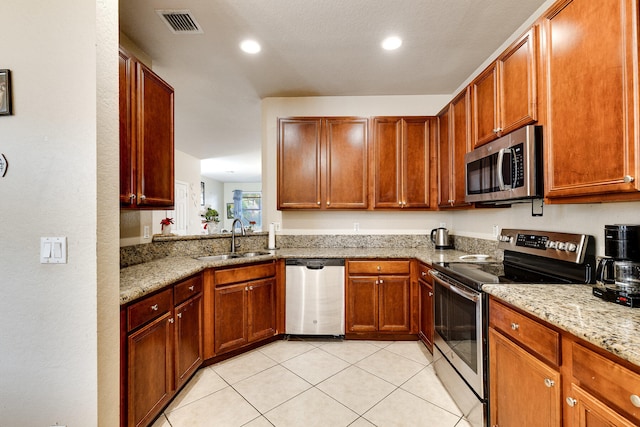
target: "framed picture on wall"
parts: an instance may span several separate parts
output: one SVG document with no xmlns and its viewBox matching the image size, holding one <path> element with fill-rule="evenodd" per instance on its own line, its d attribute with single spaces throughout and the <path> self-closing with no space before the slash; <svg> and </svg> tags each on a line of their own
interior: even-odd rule
<svg viewBox="0 0 640 427">
<path fill-rule="evenodd" d="M 11 85 L 10 70 L 6 69 L 0 69 L 0 115 L 12 115 L 11 96 Z"/>
<path fill-rule="evenodd" d="M 234 205 L 233 203 L 227 203 L 226 205 L 227 219 L 233 219 L 234 217 L 233 211 Z"/>
</svg>

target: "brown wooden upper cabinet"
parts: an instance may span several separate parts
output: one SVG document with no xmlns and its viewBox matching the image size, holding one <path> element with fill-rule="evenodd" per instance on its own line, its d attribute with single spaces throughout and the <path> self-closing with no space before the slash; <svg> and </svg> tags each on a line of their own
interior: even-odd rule
<svg viewBox="0 0 640 427">
<path fill-rule="evenodd" d="M 357 117 L 293 117 L 278 119 L 278 209 L 365 209 L 369 208 L 368 185 L 368 119 Z"/>
<path fill-rule="evenodd" d="M 439 208 L 467 207 L 472 206 L 464 200 L 466 190 L 464 156 L 470 149 L 469 124 L 470 96 L 468 87 L 456 97 L 438 116 L 438 127 L 439 131 L 438 146 L 438 204 Z"/>
<path fill-rule="evenodd" d="M 372 126 L 373 142 L 373 166 L 374 182 L 373 186 L 374 198 L 374 208 L 429 208 L 431 191 L 430 183 L 431 167 L 430 163 L 432 150 L 431 141 L 433 122 L 432 117 L 374 117 Z"/>
<path fill-rule="evenodd" d="M 544 127 L 545 197 L 550 202 L 578 202 L 632 200 L 639 200 L 640 150 L 638 131 L 639 81 L 638 68 L 638 4 L 632 0 L 613 0 L 605 2 L 586 0 L 558 1 L 542 18 L 542 36 L 543 83 L 547 97 L 546 123 Z"/>
<path fill-rule="evenodd" d="M 174 89 L 143 64 L 124 50 L 120 49 L 119 62 L 120 102 L 120 196 L 121 208 L 174 208 Z"/>
<path fill-rule="evenodd" d="M 536 59 L 537 43 L 537 27 L 533 27 L 512 45 L 494 62 L 470 84 L 473 110 L 472 119 L 472 137 L 473 147 L 478 147 L 514 130 L 533 122 L 537 121 L 537 63 Z"/>
</svg>

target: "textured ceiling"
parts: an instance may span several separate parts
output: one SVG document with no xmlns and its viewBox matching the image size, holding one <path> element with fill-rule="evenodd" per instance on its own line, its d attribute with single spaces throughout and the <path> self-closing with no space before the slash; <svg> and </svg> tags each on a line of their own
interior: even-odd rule
<svg viewBox="0 0 640 427">
<path fill-rule="evenodd" d="M 200 159 L 213 159 L 220 173 L 210 175 L 222 181 L 260 181 L 260 100 L 265 97 L 278 96 L 450 94 L 543 4 L 545 0 L 176 0 L 120 0 L 120 30 L 153 59 L 153 69 L 176 89 L 176 148 Z M 203 34 L 173 34 L 155 11 L 157 9 L 189 9 L 203 30 Z M 249 36 L 262 43 L 262 53 L 249 57 L 238 49 L 239 42 Z M 381 50 L 380 41 L 392 33 L 404 38 L 400 50 L 390 52 Z M 224 173 L 229 170 L 237 172 L 230 176 Z"/>
</svg>

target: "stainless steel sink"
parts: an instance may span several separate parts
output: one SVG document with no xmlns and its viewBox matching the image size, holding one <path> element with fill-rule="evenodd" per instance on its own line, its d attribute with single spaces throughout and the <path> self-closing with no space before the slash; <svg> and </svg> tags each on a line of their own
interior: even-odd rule
<svg viewBox="0 0 640 427">
<path fill-rule="evenodd" d="M 248 252 L 237 254 L 243 257 L 252 257 L 266 255 L 270 255 L 270 253 L 269 252 L 259 251 L 257 252 Z"/>
<path fill-rule="evenodd" d="M 224 260 L 241 257 L 241 255 L 239 254 L 221 254 L 217 255 L 214 255 L 198 257 L 197 259 L 203 261 L 211 261 Z"/>
</svg>

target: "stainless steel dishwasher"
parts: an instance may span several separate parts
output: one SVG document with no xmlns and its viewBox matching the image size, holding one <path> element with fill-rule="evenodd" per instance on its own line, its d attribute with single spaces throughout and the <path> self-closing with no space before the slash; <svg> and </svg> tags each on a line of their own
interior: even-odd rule
<svg viewBox="0 0 640 427">
<path fill-rule="evenodd" d="M 285 263 L 286 267 L 286 318 L 285 333 L 293 335 L 326 335 L 339 336 L 345 334 L 345 259 L 287 259 Z"/>
</svg>

